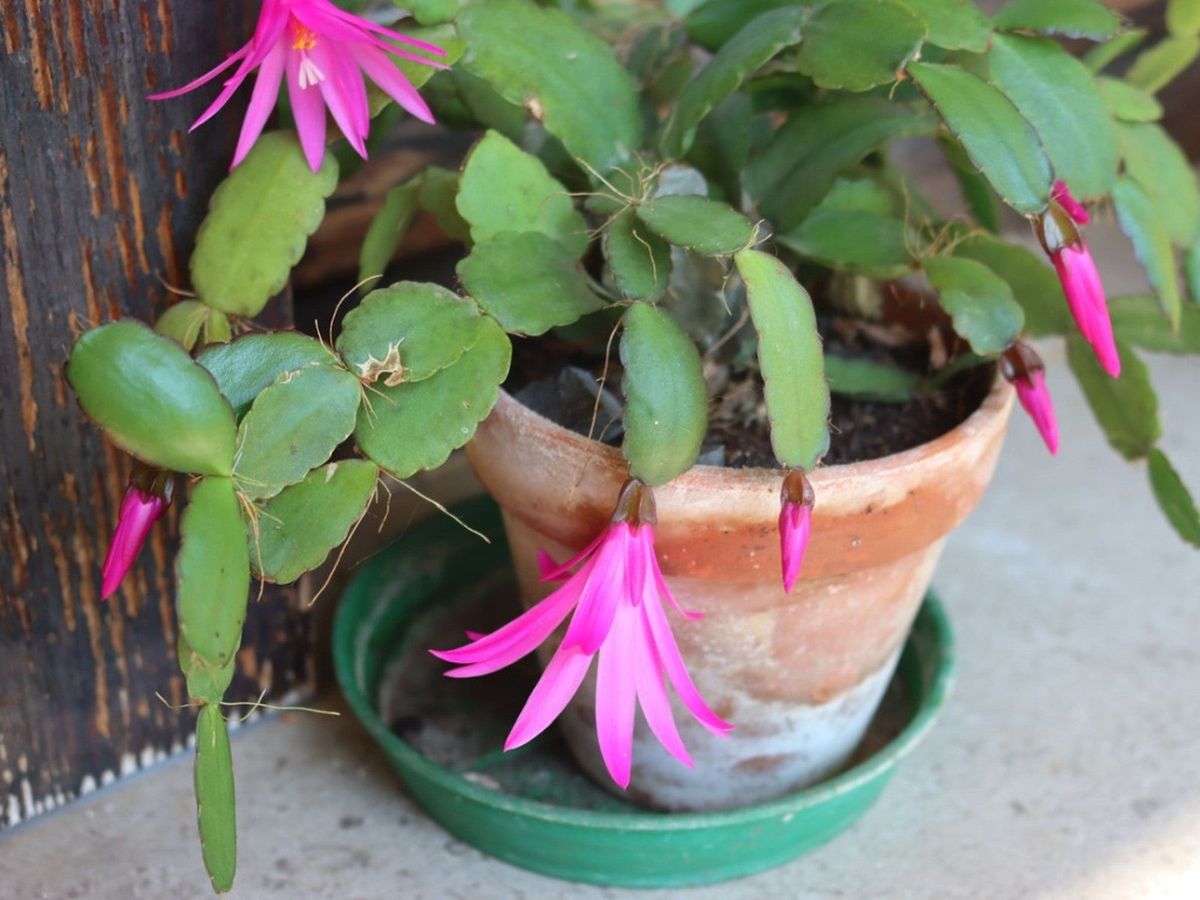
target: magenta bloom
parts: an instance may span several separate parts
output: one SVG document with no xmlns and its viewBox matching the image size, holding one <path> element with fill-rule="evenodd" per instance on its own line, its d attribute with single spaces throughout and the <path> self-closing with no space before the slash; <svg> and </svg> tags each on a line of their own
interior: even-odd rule
<svg viewBox="0 0 1200 900">
<path fill-rule="evenodd" d="M 1019 402 L 1037 428 L 1051 454 L 1056 455 L 1059 448 L 1059 432 L 1052 400 L 1046 385 L 1044 367 L 1041 359 L 1030 346 L 1022 342 L 1017 342 L 1002 355 L 1000 361 L 1001 372 L 1016 388 Z"/>
<path fill-rule="evenodd" d="M 815 497 L 812 487 L 801 470 L 793 470 L 785 477 L 781 493 L 781 510 L 779 518 L 779 530 L 781 542 L 782 576 L 785 591 L 790 593 L 798 577 L 811 532 L 811 515 Z"/>
<path fill-rule="evenodd" d="M 364 73 L 408 112 L 427 122 L 434 121 L 428 106 L 390 58 L 389 54 L 444 69 L 444 65 L 396 48 L 392 42 L 400 42 L 434 55 L 444 55 L 443 49 L 400 34 L 342 10 L 328 0 L 264 0 L 252 40 L 212 70 L 179 89 L 152 95 L 153 100 L 176 97 L 202 86 L 236 64 L 240 63 L 213 103 L 192 125 L 193 130 L 216 114 L 255 68 L 258 72 L 232 164 L 235 168 L 247 155 L 267 123 L 285 74 L 292 110 L 306 158 L 315 173 L 323 161 L 326 132 L 326 106 L 355 151 L 365 159 L 370 119 Z"/>
<path fill-rule="evenodd" d="M 663 596 L 688 618 L 699 617 L 681 610 L 666 585 L 654 552 L 653 501 L 649 489 L 632 479 L 624 488 L 612 523 L 587 547 L 568 562 L 556 566 L 546 554 L 538 554 L 544 581 L 567 578 L 563 585 L 512 622 L 455 650 L 430 652 L 459 667 L 445 673 L 451 677 L 470 677 L 488 674 L 508 666 L 532 652 L 571 614 L 566 633 L 514 724 L 503 748 L 510 751 L 540 735 L 559 715 L 582 682 L 595 656 L 599 657 L 596 678 L 596 726 L 600 751 L 609 774 L 624 789 L 630 782 L 635 711 L 639 704 L 651 731 L 669 753 L 691 768 L 692 762 L 675 725 L 664 681 L 665 674 L 688 710 L 709 730 L 723 735 L 733 728 L 708 708 L 689 675 L 675 641 L 662 602 Z"/>
<path fill-rule="evenodd" d="M 154 522 L 162 516 L 169 504 L 173 482 L 169 474 L 147 469 L 139 464 L 122 500 L 117 523 L 102 569 L 102 599 L 106 599 L 116 592 L 140 551 Z"/>
<path fill-rule="evenodd" d="M 1120 358 L 1116 346 L 1104 289 L 1093 258 L 1077 226 L 1089 222 L 1088 212 L 1072 196 L 1064 183 L 1055 182 L 1050 207 L 1037 219 L 1037 234 L 1056 270 L 1071 312 L 1084 338 L 1088 341 L 1105 371 L 1112 377 L 1118 377 L 1121 370 Z"/>
</svg>

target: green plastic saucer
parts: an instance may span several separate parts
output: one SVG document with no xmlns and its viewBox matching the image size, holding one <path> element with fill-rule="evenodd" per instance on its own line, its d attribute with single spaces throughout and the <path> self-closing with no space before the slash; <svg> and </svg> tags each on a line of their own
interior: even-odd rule
<svg viewBox="0 0 1200 900">
<path fill-rule="evenodd" d="M 423 524 L 366 563 L 354 577 L 337 611 L 333 643 L 337 676 L 352 710 L 386 752 L 409 793 L 449 832 L 480 850 L 518 866 L 563 879 L 606 885 L 661 887 L 703 884 L 735 878 L 783 864 L 825 843 L 855 822 L 878 798 L 900 760 L 923 738 L 946 699 L 953 677 L 952 633 L 942 606 L 932 594 L 926 598 L 909 637 L 887 698 L 852 766 L 823 783 L 769 803 L 718 813 L 666 814 L 639 809 L 593 784 L 574 766 L 555 728 L 514 753 L 500 753 L 501 743 L 537 673 L 531 661 L 484 679 L 454 680 L 440 676 L 446 666 L 425 653 L 426 647 L 460 645 L 465 628 L 489 629 L 512 617 L 519 607 L 497 509 L 483 497 L 456 508 L 455 513 L 493 538 L 489 546 L 444 516 Z"/>
</svg>

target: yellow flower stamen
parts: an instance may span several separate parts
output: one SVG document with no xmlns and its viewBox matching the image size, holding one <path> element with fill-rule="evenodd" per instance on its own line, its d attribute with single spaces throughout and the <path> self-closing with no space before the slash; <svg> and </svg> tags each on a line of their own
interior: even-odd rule
<svg viewBox="0 0 1200 900">
<path fill-rule="evenodd" d="M 317 37 L 315 33 L 297 21 L 293 19 L 292 23 L 293 39 L 293 49 L 297 50 L 306 51 L 312 50 L 317 45 Z"/>
</svg>

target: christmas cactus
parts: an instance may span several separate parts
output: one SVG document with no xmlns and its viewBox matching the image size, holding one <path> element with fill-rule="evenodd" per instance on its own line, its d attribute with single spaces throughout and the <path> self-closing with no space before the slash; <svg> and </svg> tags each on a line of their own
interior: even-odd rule
<svg viewBox="0 0 1200 900">
<path fill-rule="evenodd" d="M 528 654 L 571 614 L 566 636 L 508 741 L 517 746 L 550 724 L 598 654 L 598 723 L 604 759 L 617 782 L 627 779 L 635 702 L 669 752 L 687 764 L 664 691 L 664 674 L 694 716 L 719 733 L 728 729 L 696 693 L 672 639 L 654 547 L 653 490 L 694 466 L 709 424 L 710 393 L 703 362 L 721 351 L 757 372 L 781 480 L 779 535 L 785 585 L 799 577 L 816 497 L 806 477 L 828 451 L 830 392 L 904 402 L 972 366 L 999 366 L 1053 453 L 1061 441 L 1042 364 L 1025 338 L 1064 337 L 1071 368 L 1113 448 L 1130 460 L 1147 460 L 1153 492 L 1181 537 L 1200 546 L 1200 514 L 1159 444 L 1158 402 L 1139 351 L 1200 353 L 1200 192 L 1185 157 L 1157 123 L 1162 110 L 1154 95 L 1197 54 L 1200 8 L 1187 0 L 1169 2 L 1170 35 L 1154 45 L 1094 0 L 1012 0 L 990 18 L 966 0 L 538 2 L 530 0 L 263 1 L 259 26 L 240 52 L 180 91 L 213 91 L 208 121 L 245 82 L 250 101 L 230 175 L 214 194 L 190 262 L 191 293 L 152 325 L 118 320 L 83 333 L 66 368 L 83 410 L 138 464 L 104 570 L 104 593 L 112 593 L 174 489 L 185 509 L 176 572 L 179 663 L 198 714 L 195 782 L 204 859 L 217 891 L 232 885 L 236 852 L 233 777 L 221 700 L 232 678 L 251 582 L 289 583 L 322 564 L 364 515 L 382 474 L 400 481 L 444 463 L 488 414 L 509 371 L 513 343 L 552 334 L 615 349 L 621 365 L 623 448 L 631 478 L 608 527 L 579 558 L 543 571 L 562 586 L 518 621 L 440 656 L 462 667 L 450 674 L 483 675 Z M 432 166 L 391 189 L 361 248 L 362 295 L 332 342 L 250 324 L 286 284 L 338 183 L 343 146 L 364 157 L 397 119 L 393 107 L 479 135 L 458 172 Z M 818 285 L 846 314 L 879 321 L 897 304 L 920 308 L 941 351 L 926 376 L 824 350 L 808 286 Z M 455 285 L 378 281 L 421 209 L 464 248 Z M 1152 293 L 1107 300 L 1085 236 L 1090 210 L 1115 217 L 1146 270 Z M 895 141 L 932 138 L 961 189 L 963 209 L 939 213 L 894 161 Z M 1005 207 L 1028 220 L 1033 240 L 1015 243 L 999 235 Z"/>
</svg>

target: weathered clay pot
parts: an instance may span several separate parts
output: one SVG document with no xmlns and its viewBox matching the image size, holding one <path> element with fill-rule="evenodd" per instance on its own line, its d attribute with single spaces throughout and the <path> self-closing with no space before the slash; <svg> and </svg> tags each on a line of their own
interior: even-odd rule
<svg viewBox="0 0 1200 900">
<path fill-rule="evenodd" d="M 630 798 L 669 811 L 731 808 L 777 797 L 825 778 L 845 764 L 861 739 L 886 687 L 947 536 L 974 508 L 993 473 L 1012 404 L 1012 390 L 999 378 L 979 409 L 957 427 L 928 444 L 877 460 L 819 469 L 809 476 L 816 493 L 811 541 L 799 582 L 789 596 L 782 591 L 777 525 L 781 471 L 698 466 L 654 492 L 658 511 L 657 549 L 662 569 L 682 606 L 703 612 L 703 621 L 672 620 L 676 637 L 696 685 L 716 712 L 737 726 L 728 739 L 703 730 L 677 703 L 676 720 L 697 766 L 689 771 L 665 753 L 638 717 Z M 619 452 L 562 428 L 503 393 L 467 451 L 474 470 L 501 507 L 524 602 L 531 605 L 553 588 L 538 581 L 536 550 L 541 547 L 563 560 L 590 541 L 607 522 L 628 471 Z M 578 761 L 601 783 L 609 783 L 596 746 L 591 675 L 560 720 Z"/>
</svg>

